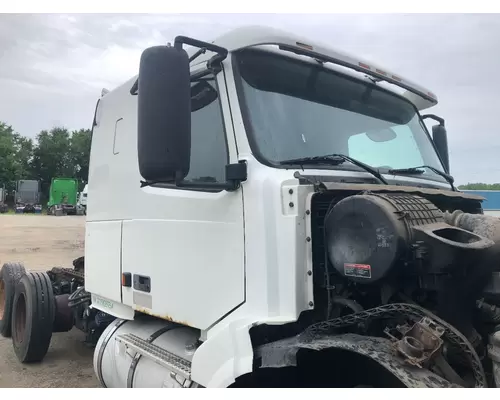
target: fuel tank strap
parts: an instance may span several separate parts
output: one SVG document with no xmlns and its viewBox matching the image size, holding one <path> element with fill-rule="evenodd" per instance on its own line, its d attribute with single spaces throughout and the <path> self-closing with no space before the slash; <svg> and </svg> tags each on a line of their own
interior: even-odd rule
<svg viewBox="0 0 500 400">
<path fill-rule="evenodd" d="M 124 324 L 128 320 L 121 320 L 115 324 L 113 328 L 109 331 L 107 335 L 104 339 L 101 346 L 100 345 L 97 361 L 97 366 L 98 378 L 103 388 L 107 388 L 107 387 L 104 381 L 102 373 L 102 361 L 105 349 L 109 341 L 114 334 L 120 326 Z"/>
<path fill-rule="evenodd" d="M 137 365 L 141 357 L 142 354 L 136 353 L 130 365 L 127 377 L 127 388 L 132 388 L 133 380 Z M 177 327 L 176 325 L 169 325 L 158 330 L 151 334 L 145 341 L 149 343 L 152 343 L 159 337 L 164 333 Z"/>
</svg>

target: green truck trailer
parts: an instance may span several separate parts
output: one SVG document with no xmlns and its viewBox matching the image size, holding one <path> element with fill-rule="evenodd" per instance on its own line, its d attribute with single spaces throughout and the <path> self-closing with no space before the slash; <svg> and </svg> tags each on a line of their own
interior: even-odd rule
<svg viewBox="0 0 500 400">
<path fill-rule="evenodd" d="M 53 178 L 51 183 L 48 206 L 48 213 L 54 215 L 66 214 L 69 215 L 75 215 L 77 211 L 77 206 L 78 180 L 73 178 Z"/>
</svg>

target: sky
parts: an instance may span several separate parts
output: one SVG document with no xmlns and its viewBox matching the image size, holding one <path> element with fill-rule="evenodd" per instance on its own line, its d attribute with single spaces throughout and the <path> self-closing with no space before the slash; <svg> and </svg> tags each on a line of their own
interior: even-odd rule
<svg viewBox="0 0 500 400">
<path fill-rule="evenodd" d="M 22 135 L 34 137 L 39 131 L 62 125 L 70 129 L 90 128 L 96 101 L 103 88 L 112 89 L 137 73 L 140 54 L 145 47 L 173 41 L 174 36 L 184 35 L 210 41 L 236 27 L 255 24 L 282 29 L 316 42 L 362 57 L 424 86 L 437 94 L 440 103 L 432 111 L 445 118 L 449 141 L 451 172 L 458 184 L 470 182 L 500 182 L 500 163 L 497 156 L 500 151 L 500 104 L 496 98 L 500 91 L 500 14 L 323 14 L 317 15 L 239 14 L 77 14 L 0 14 L 0 121 L 6 122 Z"/>
</svg>

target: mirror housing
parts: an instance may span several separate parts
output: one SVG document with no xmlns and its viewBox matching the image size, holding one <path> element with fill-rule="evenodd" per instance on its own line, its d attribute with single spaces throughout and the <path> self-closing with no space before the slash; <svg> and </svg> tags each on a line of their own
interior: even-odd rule
<svg viewBox="0 0 500 400">
<path fill-rule="evenodd" d="M 449 174 L 450 172 L 449 157 L 447 136 L 447 132 L 444 125 L 436 125 L 432 126 L 433 140 L 435 144 L 442 161 L 443 161 L 445 172 Z"/>
<path fill-rule="evenodd" d="M 445 169 L 445 171 L 448 175 L 450 173 L 449 154 L 447 136 L 447 132 L 445 127 L 445 123 L 444 119 L 435 115 L 429 114 L 422 116 L 422 119 L 430 118 L 438 122 L 438 125 L 432 126 L 432 138 L 440 157 Z"/>
<path fill-rule="evenodd" d="M 137 84 L 138 104 L 138 157 L 140 174 L 148 182 L 175 183 L 182 181 L 189 174 L 191 139 L 191 91 L 189 58 L 187 52 L 180 47 L 158 46 L 147 48 L 141 55 L 139 73 Z"/>
</svg>

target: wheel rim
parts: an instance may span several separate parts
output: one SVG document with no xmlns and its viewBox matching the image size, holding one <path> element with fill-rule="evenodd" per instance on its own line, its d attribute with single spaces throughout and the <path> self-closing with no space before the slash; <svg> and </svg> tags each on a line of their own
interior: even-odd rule
<svg viewBox="0 0 500 400">
<path fill-rule="evenodd" d="M 5 309 L 6 296 L 5 293 L 5 284 L 3 280 L 0 280 L 0 320 L 3 320 Z"/>
<path fill-rule="evenodd" d="M 25 331 L 26 323 L 26 300 L 24 294 L 21 294 L 17 301 L 16 307 L 15 324 L 14 331 L 16 339 L 19 343 L 23 341 Z"/>
</svg>

